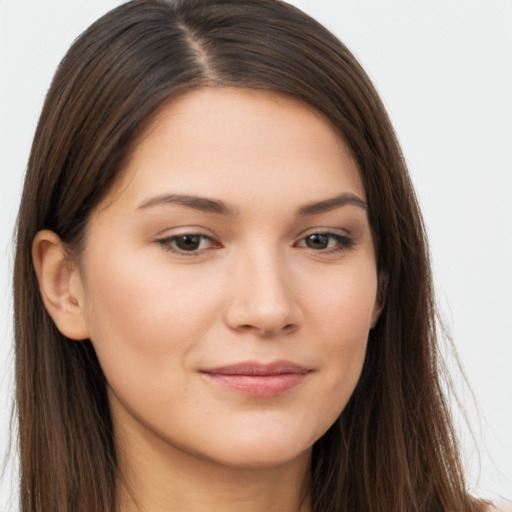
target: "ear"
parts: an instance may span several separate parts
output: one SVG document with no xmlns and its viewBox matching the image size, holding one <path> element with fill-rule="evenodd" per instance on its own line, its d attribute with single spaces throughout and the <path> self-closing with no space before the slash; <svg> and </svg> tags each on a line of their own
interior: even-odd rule
<svg viewBox="0 0 512 512">
<path fill-rule="evenodd" d="M 386 272 L 380 271 L 378 275 L 378 279 L 377 294 L 371 321 L 372 321 L 371 325 L 372 329 L 376 326 L 377 322 L 385 304 L 385 300 L 388 283 L 388 276 Z"/>
<path fill-rule="evenodd" d="M 37 233 L 32 246 L 32 257 L 42 299 L 47 310 L 60 332 L 68 338 L 77 340 L 88 339 L 89 335 L 84 308 L 84 297 L 82 281 L 78 267 L 71 259 L 65 246 L 57 234 L 49 230 L 44 230 Z"/>
</svg>

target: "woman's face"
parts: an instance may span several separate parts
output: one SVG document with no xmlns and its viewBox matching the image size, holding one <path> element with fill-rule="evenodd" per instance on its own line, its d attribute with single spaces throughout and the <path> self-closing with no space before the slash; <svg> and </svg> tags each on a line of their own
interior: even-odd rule
<svg viewBox="0 0 512 512">
<path fill-rule="evenodd" d="M 341 414 L 360 376 L 370 328 L 378 314 L 375 252 L 365 205 L 365 191 L 353 158 L 326 118 L 302 103 L 271 93 L 240 89 L 208 88 L 179 97 L 163 107 L 135 146 L 115 187 L 92 214 L 80 266 L 80 298 L 89 335 L 106 376 L 114 424 L 119 439 L 131 439 L 164 452 L 239 467 L 272 466 L 307 457 L 311 446 Z"/>
</svg>

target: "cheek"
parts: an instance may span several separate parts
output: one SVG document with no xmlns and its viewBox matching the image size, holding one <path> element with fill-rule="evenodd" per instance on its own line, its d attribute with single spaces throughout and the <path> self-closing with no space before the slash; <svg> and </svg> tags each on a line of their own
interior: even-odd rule
<svg viewBox="0 0 512 512">
<path fill-rule="evenodd" d="M 112 252 L 104 258 L 89 258 L 89 268 L 94 267 L 94 280 L 88 281 L 86 293 L 86 313 L 92 341 L 106 376 L 111 383 L 129 369 L 132 379 L 147 380 L 147 376 L 157 373 L 161 367 L 167 376 L 174 366 L 186 364 L 188 355 L 205 335 L 214 319 L 218 301 L 215 284 L 206 289 L 202 284 L 202 278 L 191 280 L 186 272 L 172 272 L 169 265 L 143 264 L 140 259 L 132 259 Z"/>
<path fill-rule="evenodd" d="M 339 415 L 349 399 L 359 379 L 365 359 L 368 337 L 376 302 L 377 286 L 377 279 L 373 264 L 365 268 L 348 268 L 341 274 L 317 289 L 325 292 L 317 292 L 311 299 L 308 310 L 310 330 L 309 338 L 319 340 L 316 349 L 318 355 L 326 364 L 325 392 L 320 397 L 324 410 L 332 410 L 332 422 Z"/>
<path fill-rule="evenodd" d="M 377 287 L 377 276 L 373 262 L 369 259 L 368 263 L 344 267 L 337 273 L 326 277 L 325 282 L 319 281 L 315 287 L 310 289 L 309 299 L 304 309 L 311 322 L 319 332 L 323 333 L 324 338 L 330 340 L 326 347 L 332 346 L 338 349 L 350 350 L 361 344 L 365 345 L 376 307 Z"/>
</svg>

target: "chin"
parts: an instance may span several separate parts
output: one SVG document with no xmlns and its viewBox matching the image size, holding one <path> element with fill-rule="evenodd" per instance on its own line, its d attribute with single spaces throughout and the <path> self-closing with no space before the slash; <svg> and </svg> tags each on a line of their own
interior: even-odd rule
<svg viewBox="0 0 512 512">
<path fill-rule="evenodd" d="M 202 455 L 211 461 L 227 467 L 235 467 L 241 469 L 257 469 L 277 467 L 293 462 L 303 458 L 305 462 L 309 461 L 313 443 L 323 432 L 316 436 L 305 436 L 303 432 L 299 433 L 289 432 L 285 435 L 278 431 L 271 432 L 267 429 L 251 435 L 237 435 L 233 436 L 225 435 L 222 443 L 217 439 L 203 445 Z"/>
<path fill-rule="evenodd" d="M 291 463 L 295 463 L 302 458 L 305 463 L 309 462 L 311 454 L 311 446 L 301 451 L 297 450 L 278 448 L 274 446 L 253 446 L 251 447 L 243 447 L 239 450 L 228 453 L 220 453 L 210 460 L 225 467 L 236 468 L 240 470 L 251 470 L 275 468 L 281 467 Z"/>
</svg>

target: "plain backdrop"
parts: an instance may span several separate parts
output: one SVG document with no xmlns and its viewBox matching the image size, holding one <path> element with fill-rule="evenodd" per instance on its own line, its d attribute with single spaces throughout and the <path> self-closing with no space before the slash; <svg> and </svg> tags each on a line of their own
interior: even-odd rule
<svg viewBox="0 0 512 512">
<path fill-rule="evenodd" d="M 293 0 L 295 4 L 329 27 L 358 57 L 371 76 L 388 109 L 402 145 L 422 205 L 430 238 L 439 301 L 479 409 L 453 364 L 449 363 L 474 433 L 474 442 L 455 411 L 472 490 L 483 497 L 512 496 L 512 271 L 512 0 Z M 123 2 L 111 0 L 0 0 L 0 456 L 7 449 L 10 411 L 12 396 L 12 301 L 11 297 L 12 237 L 22 181 L 32 138 L 45 93 L 58 63 L 73 40 L 100 15 Z M 11 482 L 13 464 L 9 463 L 0 487 L 0 512 L 16 509 L 7 503 L 16 485 Z"/>
</svg>

